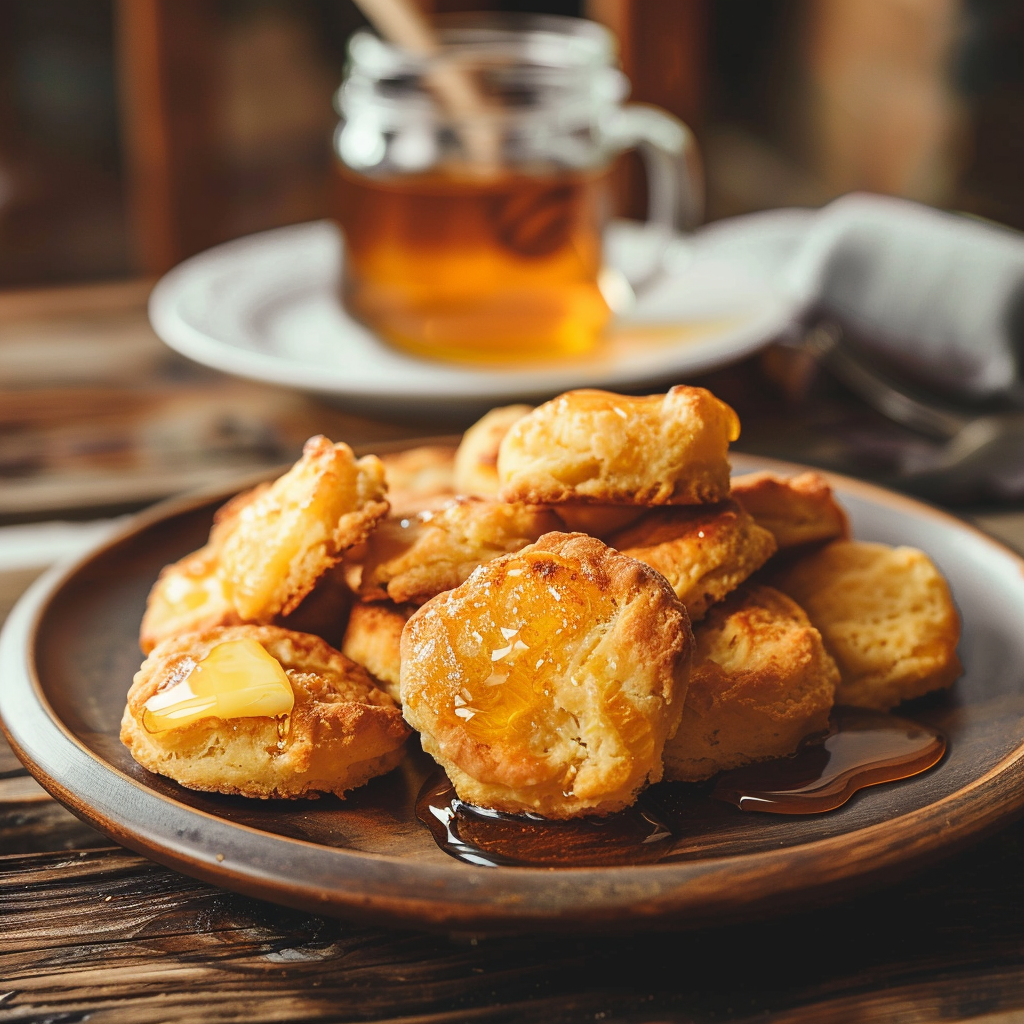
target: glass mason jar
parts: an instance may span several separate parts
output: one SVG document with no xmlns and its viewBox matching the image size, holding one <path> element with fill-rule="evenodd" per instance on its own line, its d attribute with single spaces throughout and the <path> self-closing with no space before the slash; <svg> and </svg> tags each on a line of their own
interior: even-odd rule
<svg viewBox="0 0 1024 1024">
<path fill-rule="evenodd" d="M 337 214 L 346 239 L 342 292 L 347 309 L 394 345 L 421 355 L 477 361 L 534 360 L 578 354 L 590 349 L 610 316 L 602 264 L 602 231 L 608 215 L 608 173 L 612 159 L 627 148 L 638 147 L 648 171 L 650 221 L 664 232 L 696 226 L 702 213 L 701 177 L 692 134 L 679 120 L 654 107 L 623 104 L 630 85 L 618 67 L 615 37 L 599 24 L 574 18 L 485 14 L 439 20 L 437 52 L 423 57 L 398 49 L 365 30 L 352 36 L 345 76 L 336 98 Z"/>
</svg>

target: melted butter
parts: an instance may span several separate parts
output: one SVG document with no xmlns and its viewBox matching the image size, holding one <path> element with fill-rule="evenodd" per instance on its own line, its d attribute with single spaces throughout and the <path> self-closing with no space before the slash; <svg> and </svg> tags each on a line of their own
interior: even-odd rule
<svg viewBox="0 0 1024 1024">
<path fill-rule="evenodd" d="M 218 644 L 199 662 L 185 661 L 183 672 L 178 673 L 169 686 L 155 694 L 146 701 L 143 712 L 143 724 L 147 731 L 155 733 L 183 727 L 205 718 L 275 717 L 289 714 L 295 704 L 291 684 L 281 664 L 254 640 L 246 638 Z"/>
</svg>

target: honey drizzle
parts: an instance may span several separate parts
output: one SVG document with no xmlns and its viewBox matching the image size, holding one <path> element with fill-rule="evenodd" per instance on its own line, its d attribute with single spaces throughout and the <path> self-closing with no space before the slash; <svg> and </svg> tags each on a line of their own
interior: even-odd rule
<svg viewBox="0 0 1024 1024">
<path fill-rule="evenodd" d="M 416 802 L 417 817 L 429 828 L 438 846 L 452 857 L 477 866 L 564 867 L 638 865 L 672 859 L 685 851 L 703 817 L 717 818 L 751 810 L 776 814 L 799 815 L 823 813 L 845 804 L 859 789 L 912 777 L 936 765 L 946 750 L 946 738 L 931 727 L 886 713 L 852 708 L 835 708 L 825 741 L 808 742 L 793 756 L 722 773 L 712 784 L 663 783 L 644 792 L 634 806 L 609 817 L 555 821 L 528 814 L 510 814 L 474 807 L 460 800 L 442 770 L 428 777 Z M 678 792 L 686 796 L 676 807 L 669 797 Z"/>
</svg>

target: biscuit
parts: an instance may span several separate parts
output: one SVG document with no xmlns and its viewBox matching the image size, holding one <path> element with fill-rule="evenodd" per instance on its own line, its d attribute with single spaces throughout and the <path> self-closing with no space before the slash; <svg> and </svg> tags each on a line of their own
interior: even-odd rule
<svg viewBox="0 0 1024 1024">
<path fill-rule="evenodd" d="M 352 609 L 341 647 L 342 653 L 365 668 L 383 690 L 396 701 L 400 701 L 400 642 L 405 623 L 415 610 L 415 606 L 407 605 L 398 606 L 390 602 L 356 603 Z"/>
<path fill-rule="evenodd" d="M 765 563 L 775 550 L 775 539 L 732 501 L 715 505 L 654 509 L 632 526 L 611 536 L 609 543 L 620 551 L 649 565 L 665 576 L 686 608 L 692 622 L 701 619 L 711 604 L 722 599 Z"/>
<path fill-rule="evenodd" d="M 728 444 L 739 436 L 739 420 L 732 409 L 704 389 L 679 385 L 663 395 L 629 397 L 596 390 L 572 391 L 544 404 L 513 425 L 499 445 L 498 466 L 501 500 L 534 504 L 581 503 L 643 505 L 692 504 L 718 501 L 729 497 Z"/>
<path fill-rule="evenodd" d="M 629 805 L 646 784 L 661 779 L 663 744 L 679 723 L 688 675 L 692 636 L 685 610 L 665 580 L 650 568 L 583 534 L 551 533 L 521 551 L 486 563 L 458 588 L 434 598 L 410 617 L 401 640 L 401 694 L 406 720 L 421 733 L 422 747 L 443 766 L 462 800 L 507 812 L 531 812 L 554 818 L 610 813 Z"/>
<path fill-rule="evenodd" d="M 220 573 L 220 550 L 224 540 L 234 527 L 241 509 L 270 487 L 265 483 L 236 495 L 217 510 L 207 544 L 200 549 L 165 567 L 150 591 L 140 629 L 139 646 L 146 655 L 162 640 L 181 633 L 200 631 L 215 627 L 241 624 L 242 620 L 234 606 L 227 582 Z"/>
<path fill-rule="evenodd" d="M 139 646 L 144 654 L 149 654 L 160 641 L 182 633 L 206 630 L 214 627 L 240 624 L 241 620 L 230 598 L 225 582 L 218 572 L 217 547 L 211 543 L 163 569 L 149 594 L 140 629 Z"/>
<path fill-rule="evenodd" d="M 528 405 L 511 405 L 492 409 L 465 432 L 455 456 L 454 485 L 459 494 L 497 498 L 499 487 L 497 469 L 498 450 L 501 441 L 513 424 L 534 409 Z"/>
<path fill-rule="evenodd" d="M 402 757 L 408 730 L 394 701 L 374 685 L 364 670 L 316 637 L 269 626 L 242 625 L 171 638 L 156 646 L 133 679 L 121 727 L 121 739 L 139 764 L 192 789 L 262 798 L 314 796 L 323 791 L 340 795 L 395 767 Z M 292 689 L 294 705 L 286 717 L 205 717 L 162 731 L 151 731 L 145 718 L 147 701 L 191 676 L 212 652 L 234 641 L 254 641 L 280 664 Z"/>
<path fill-rule="evenodd" d="M 961 623 L 945 580 L 925 553 L 912 548 L 854 541 L 834 541 L 779 574 L 772 583 L 802 606 L 838 665 L 841 679 L 836 691 L 836 703 L 886 710 L 905 700 L 952 684 L 963 671 L 956 652 Z"/>
<path fill-rule="evenodd" d="M 458 586 L 480 565 L 500 555 L 518 550 L 535 541 L 545 533 L 561 529 L 561 523 L 549 510 L 530 506 L 505 504 L 489 499 L 462 497 L 449 501 L 438 510 L 428 510 L 407 518 L 390 517 L 370 538 L 361 556 L 346 561 L 353 571 L 346 578 L 364 600 L 389 599 L 399 604 L 409 602 L 421 604 L 435 595 Z"/>
<path fill-rule="evenodd" d="M 759 472 L 733 477 L 731 496 L 758 524 L 774 535 L 779 551 L 840 538 L 849 538 L 849 526 L 845 511 L 835 502 L 830 485 L 820 474 L 809 472 L 786 478 L 770 472 Z"/>
<path fill-rule="evenodd" d="M 454 471 L 455 446 L 447 445 L 429 445 L 415 447 L 399 452 L 385 454 L 380 457 L 388 489 L 388 500 L 393 511 L 420 511 L 433 499 L 447 499 L 455 496 Z"/>
<path fill-rule="evenodd" d="M 705 620 L 694 628 L 695 653 L 682 717 L 678 730 L 665 746 L 665 779 L 677 781 L 696 781 L 741 765 L 793 754 L 807 736 L 826 731 L 839 674 L 834 662 L 801 608 L 783 594 L 767 586 L 745 586 L 711 610 Z"/>
<path fill-rule="evenodd" d="M 357 460 L 348 446 L 317 436 L 306 442 L 302 457 L 291 469 L 241 508 L 219 545 L 219 573 L 225 581 L 237 613 L 243 621 L 265 623 L 296 608 L 324 571 L 338 562 L 346 549 L 364 540 L 388 510 L 383 465 L 374 455 Z"/>
</svg>

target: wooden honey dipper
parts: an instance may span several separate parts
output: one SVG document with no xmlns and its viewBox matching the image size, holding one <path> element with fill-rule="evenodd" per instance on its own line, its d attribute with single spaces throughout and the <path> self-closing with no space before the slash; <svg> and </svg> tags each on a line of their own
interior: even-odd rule
<svg viewBox="0 0 1024 1024">
<path fill-rule="evenodd" d="M 492 214 L 496 236 L 505 247 L 529 259 L 553 253 L 565 243 L 573 222 L 573 190 L 568 186 L 539 179 L 534 186 L 516 188 L 516 195 L 495 203 Z M 471 71 L 453 64 L 443 63 L 427 72 L 425 80 L 444 110 L 453 118 L 474 170 L 482 174 L 495 174 L 501 169 L 501 139 L 496 124 L 488 117 L 494 111 Z M 442 50 L 433 28 L 411 0 L 355 0 L 356 4 L 381 36 L 402 49 L 422 57 L 436 57 Z"/>
</svg>

